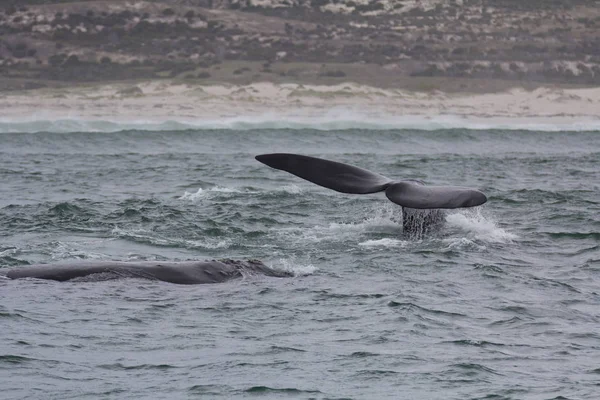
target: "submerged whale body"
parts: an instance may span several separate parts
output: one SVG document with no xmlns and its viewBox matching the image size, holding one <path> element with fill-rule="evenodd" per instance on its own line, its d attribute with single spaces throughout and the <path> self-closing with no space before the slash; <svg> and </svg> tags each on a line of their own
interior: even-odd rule
<svg viewBox="0 0 600 400">
<path fill-rule="evenodd" d="M 272 269 L 258 260 L 237 260 L 225 259 L 223 260 L 168 262 L 127 262 L 107 261 L 67 263 L 57 264 L 40 264 L 9 270 L 6 275 L 10 279 L 33 278 L 60 281 L 67 281 L 75 279 L 106 280 L 124 278 L 142 278 L 180 284 L 195 284 L 218 283 L 249 275 L 262 275 L 274 277 L 288 277 L 293 275 L 289 272 Z"/>
<path fill-rule="evenodd" d="M 475 189 L 456 186 L 425 186 L 422 181 L 409 179 L 396 181 L 379 174 L 354 166 L 338 162 L 302 155 L 286 153 L 274 153 L 255 156 L 256 160 L 273 168 L 285 171 L 316 184 L 342 193 L 353 194 L 368 194 L 384 191 L 388 199 L 402 207 L 403 221 L 403 227 L 406 232 L 416 232 L 421 233 L 438 224 L 443 220 L 443 209 L 450 209 L 479 206 L 487 201 L 487 197 L 481 192 Z"/>
</svg>

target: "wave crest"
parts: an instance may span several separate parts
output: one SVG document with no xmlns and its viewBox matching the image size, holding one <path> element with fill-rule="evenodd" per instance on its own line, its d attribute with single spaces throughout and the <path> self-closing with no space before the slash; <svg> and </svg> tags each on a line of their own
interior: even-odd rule
<svg viewBox="0 0 600 400">
<path fill-rule="evenodd" d="M 519 117 L 515 118 L 499 117 L 469 117 L 454 115 L 438 115 L 434 116 L 420 115 L 363 115 L 355 110 L 335 109 L 320 115 L 287 115 L 269 114 L 207 119 L 199 119 L 180 118 L 163 120 L 157 119 L 142 120 L 125 118 L 112 120 L 70 117 L 68 118 L 30 119 L 20 119 L 0 118 L 0 133 L 29 133 L 48 132 L 52 133 L 97 132 L 107 133 L 131 130 L 148 131 L 220 130 L 246 130 L 311 129 L 325 131 L 359 129 L 379 130 L 408 129 L 424 130 L 428 131 L 450 129 L 487 130 L 493 129 L 539 131 L 600 131 L 600 120 L 594 119 L 582 120 L 554 117 Z"/>
</svg>

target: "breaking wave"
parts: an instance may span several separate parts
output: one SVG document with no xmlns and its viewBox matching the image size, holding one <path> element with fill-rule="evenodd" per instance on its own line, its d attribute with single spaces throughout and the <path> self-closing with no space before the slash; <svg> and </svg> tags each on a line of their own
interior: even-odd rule
<svg viewBox="0 0 600 400">
<path fill-rule="evenodd" d="M 467 117 L 452 115 L 422 116 L 414 115 L 393 116 L 389 115 L 365 115 L 349 110 L 336 110 L 317 116 L 268 114 L 256 116 L 244 116 L 213 119 L 206 119 L 132 120 L 125 119 L 119 120 L 89 119 L 85 118 L 25 119 L 0 118 L 0 133 L 34 133 L 43 132 L 60 133 L 83 132 L 102 132 L 107 133 L 131 130 L 152 131 L 215 130 L 291 129 L 310 129 L 326 131 L 335 130 L 362 129 L 376 130 L 411 129 L 431 131 L 449 129 L 490 130 L 517 130 L 554 132 L 559 131 L 600 131 L 600 120 L 595 119 L 583 120 L 568 119 L 557 117 L 540 118 L 532 117 L 509 118 L 491 117 Z"/>
</svg>

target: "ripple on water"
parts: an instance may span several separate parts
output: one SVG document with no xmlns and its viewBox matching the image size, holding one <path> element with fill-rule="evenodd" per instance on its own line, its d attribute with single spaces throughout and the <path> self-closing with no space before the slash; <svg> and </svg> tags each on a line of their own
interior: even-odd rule
<svg viewBox="0 0 600 400">
<path fill-rule="evenodd" d="M 3 134 L 0 149 L 0 270 L 33 263 L 83 259 L 172 260 L 227 258 L 259 258 L 272 267 L 294 272 L 291 278 L 248 277 L 219 285 L 185 286 L 135 280 L 54 283 L 0 279 L 1 391 L 6 398 L 151 398 L 156 397 L 373 399 L 416 398 L 457 399 L 596 398 L 600 352 L 598 341 L 600 194 L 596 182 L 600 181 L 598 132 L 553 132 L 490 130 L 330 130 L 191 130 L 185 131 L 122 131 L 113 133 Z M 397 179 L 417 178 L 436 185 L 462 185 L 480 188 L 488 195 L 489 203 L 475 209 L 449 211 L 443 229 L 417 241 L 403 235 L 400 210 L 381 193 L 360 196 L 342 194 L 312 185 L 291 174 L 267 168 L 253 159 L 258 152 L 293 151 L 358 165 Z"/>
</svg>

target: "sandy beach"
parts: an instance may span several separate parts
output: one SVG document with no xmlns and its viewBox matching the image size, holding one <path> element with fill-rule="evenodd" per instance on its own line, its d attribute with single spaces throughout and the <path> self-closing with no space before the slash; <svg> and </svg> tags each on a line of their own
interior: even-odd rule
<svg viewBox="0 0 600 400">
<path fill-rule="evenodd" d="M 357 121 L 414 117 L 424 120 L 457 120 L 474 124 L 518 125 L 531 123 L 560 125 L 577 129 L 586 124 L 600 124 L 600 88 L 559 89 L 555 88 L 540 88 L 530 91 L 517 87 L 503 92 L 484 94 L 405 91 L 400 89 L 381 89 L 348 82 L 329 86 L 257 82 L 247 85 L 227 85 L 223 84 L 205 85 L 165 81 L 147 81 L 134 84 L 107 84 L 56 89 L 39 89 L 16 92 L 6 92 L 0 95 L 0 122 L 11 122 L 71 120 L 128 122 L 135 121 L 159 122 L 164 121 L 194 122 L 228 120 L 249 120 L 263 118 L 282 120 L 307 119 L 332 120 L 343 118 Z"/>
</svg>

